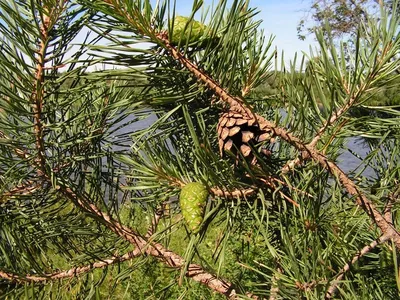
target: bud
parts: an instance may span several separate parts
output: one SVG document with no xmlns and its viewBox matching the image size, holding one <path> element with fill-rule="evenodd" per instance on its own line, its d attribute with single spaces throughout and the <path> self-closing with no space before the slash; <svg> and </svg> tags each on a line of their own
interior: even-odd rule
<svg viewBox="0 0 400 300">
<path fill-rule="evenodd" d="M 204 44 L 210 40 L 205 36 L 207 28 L 208 27 L 203 24 L 195 20 L 191 20 L 187 17 L 177 16 L 174 21 L 173 33 L 170 40 L 172 44 L 177 45 L 179 44 L 183 46 L 187 44 L 192 46 L 196 46 L 200 47 Z"/>
<path fill-rule="evenodd" d="M 183 216 L 189 228 L 193 233 L 197 233 L 203 220 L 204 215 L 204 211 L 208 196 L 208 192 L 205 186 L 202 183 L 196 182 L 185 184 L 180 193 L 180 205 Z"/>
</svg>

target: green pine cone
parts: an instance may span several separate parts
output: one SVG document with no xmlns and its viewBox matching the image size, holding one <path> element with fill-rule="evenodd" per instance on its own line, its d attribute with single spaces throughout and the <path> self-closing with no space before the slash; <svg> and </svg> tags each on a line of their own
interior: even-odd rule
<svg viewBox="0 0 400 300">
<path fill-rule="evenodd" d="M 176 16 L 174 20 L 174 25 L 173 34 L 171 40 L 172 44 L 178 45 L 180 40 L 181 45 L 190 44 L 195 43 L 200 41 L 203 36 L 205 32 L 206 26 L 198 21 L 192 20 L 186 27 L 186 25 L 189 21 L 189 18 L 180 16 Z"/>
<path fill-rule="evenodd" d="M 180 193 L 180 205 L 183 216 L 189 228 L 193 233 L 197 233 L 203 220 L 204 215 L 204 211 L 208 196 L 208 192 L 205 186 L 198 182 L 193 182 L 185 185 L 182 189 Z"/>
</svg>

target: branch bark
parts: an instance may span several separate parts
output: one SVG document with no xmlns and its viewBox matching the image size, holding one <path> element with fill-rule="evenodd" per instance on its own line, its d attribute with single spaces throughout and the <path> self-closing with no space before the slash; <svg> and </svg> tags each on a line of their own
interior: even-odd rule
<svg viewBox="0 0 400 300">
<path fill-rule="evenodd" d="M 380 229 L 383 235 L 388 236 L 393 240 L 398 250 L 400 250 L 400 233 L 394 228 L 393 224 L 389 223 L 375 206 L 356 185 L 335 163 L 331 161 L 324 155 L 313 147 L 309 145 L 290 133 L 284 128 L 280 127 L 260 116 L 254 113 L 238 98 L 231 95 L 225 90 L 214 80 L 202 70 L 189 60 L 173 46 L 169 42 L 168 37 L 164 34 L 158 34 L 157 37 L 163 43 L 170 54 L 210 89 L 225 102 L 239 112 L 250 117 L 255 117 L 261 130 L 267 129 L 273 132 L 274 136 L 278 136 L 283 140 L 294 146 L 298 150 L 307 154 L 312 159 L 318 163 L 334 176 L 338 178 L 341 184 L 351 196 L 354 196 L 357 204 L 362 207 L 367 214 L 375 223 Z"/>
<path fill-rule="evenodd" d="M 59 191 L 68 198 L 78 205 L 81 209 L 91 214 L 94 214 L 106 226 L 112 231 L 137 247 L 136 250 L 145 255 L 150 255 L 158 259 L 169 266 L 178 269 L 186 265 L 183 258 L 177 254 L 166 248 L 162 245 L 158 243 L 152 243 L 133 230 L 121 224 L 105 213 L 104 213 L 93 204 L 77 196 L 72 190 L 65 186 L 60 186 Z M 203 269 L 199 264 L 190 264 L 185 275 L 190 278 L 209 287 L 211 289 L 230 298 L 237 298 L 237 293 L 233 284 L 220 278 L 219 278 Z M 257 299 L 257 297 L 250 294 L 246 294 L 251 298 Z"/>
<path fill-rule="evenodd" d="M 46 59 L 46 55 L 47 45 L 49 37 L 49 33 L 48 29 L 50 24 L 50 17 L 48 12 L 48 8 L 44 8 L 47 13 L 45 13 L 42 20 L 42 24 L 40 28 L 40 43 L 37 52 L 37 61 L 35 79 L 35 83 L 34 88 L 31 95 L 31 100 L 33 109 L 34 127 L 37 155 L 37 162 L 41 168 L 37 171 L 39 175 L 43 175 L 45 167 L 45 151 L 43 131 L 42 116 L 43 104 L 45 91 L 44 90 L 44 74 Z"/>
<path fill-rule="evenodd" d="M 31 275 L 21 276 L 13 273 L 2 271 L 0 269 L 0 278 L 8 280 L 12 282 L 19 283 L 25 283 L 29 282 L 38 283 L 51 281 L 69 278 L 73 278 L 96 269 L 104 268 L 113 264 L 126 261 L 141 255 L 140 249 L 136 249 L 121 256 L 116 256 L 93 263 L 86 266 L 80 267 L 75 267 L 68 270 L 40 276 L 38 275 Z"/>
<path fill-rule="evenodd" d="M 281 268 L 279 267 L 278 267 L 276 272 L 273 276 L 271 280 L 271 284 L 270 295 L 269 300 L 277 300 L 279 295 L 279 287 L 278 282 L 280 278 L 280 276 L 283 272 Z"/>
<path fill-rule="evenodd" d="M 0 195 L 0 203 L 5 202 L 10 198 L 17 195 L 30 195 L 36 191 L 37 190 L 41 188 L 41 184 L 36 182 L 30 181 L 27 182 L 27 183 L 19 185 L 12 189 Z"/>
<path fill-rule="evenodd" d="M 360 258 L 375 248 L 379 245 L 389 240 L 390 239 L 389 237 L 384 235 L 379 238 L 363 248 L 353 257 L 351 261 L 346 264 L 339 272 L 336 278 L 332 282 L 326 293 L 325 298 L 326 299 L 330 299 L 334 296 L 338 289 L 340 282 L 344 276 L 346 272 L 350 270 L 351 266 L 355 264 Z"/>
</svg>

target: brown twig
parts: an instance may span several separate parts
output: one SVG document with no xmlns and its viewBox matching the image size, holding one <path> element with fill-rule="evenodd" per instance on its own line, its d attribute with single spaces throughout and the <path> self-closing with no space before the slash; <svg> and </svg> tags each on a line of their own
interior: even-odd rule
<svg viewBox="0 0 400 300">
<path fill-rule="evenodd" d="M 7 199 L 17 195 L 30 195 L 36 191 L 37 190 L 41 188 L 41 184 L 36 182 L 30 181 L 27 182 L 27 183 L 19 185 L 12 189 L 0 195 L 0 202 L 5 202 Z"/>
<path fill-rule="evenodd" d="M 352 107 L 355 102 L 357 98 L 358 97 L 351 97 L 347 103 L 337 111 L 333 113 L 333 114 L 330 119 L 325 122 L 317 132 L 313 139 L 308 145 L 308 146 L 313 147 L 315 147 L 318 142 L 322 137 L 325 131 L 341 117 Z"/>
<path fill-rule="evenodd" d="M 359 190 L 357 186 L 335 163 L 331 161 L 324 155 L 313 147 L 309 145 L 290 133 L 284 128 L 280 127 L 260 116 L 254 113 L 239 99 L 231 95 L 224 89 L 212 78 L 188 59 L 174 47 L 170 43 L 166 34 L 158 34 L 157 36 L 172 56 L 191 72 L 194 76 L 200 80 L 217 95 L 230 106 L 234 106 L 240 112 L 249 116 L 255 116 L 261 130 L 267 129 L 273 132 L 274 136 L 277 136 L 292 145 L 298 150 L 304 153 L 319 164 L 334 176 L 338 178 L 340 182 L 350 195 L 355 197 L 356 203 L 364 209 L 364 210 L 380 229 L 383 235 L 389 235 L 394 242 L 397 248 L 400 249 L 400 235 L 393 225 L 386 221 L 382 214 L 368 198 Z M 343 108 L 343 112 L 348 109 L 349 105 L 347 105 Z M 336 115 L 335 120 L 341 114 L 340 110 Z"/>
<path fill-rule="evenodd" d="M 252 195 L 257 192 L 257 189 L 255 188 L 241 189 L 237 189 L 230 191 L 223 190 L 219 188 L 210 188 L 210 191 L 214 196 L 230 198 L 245 197 Z M 299 204 L 281 191 L 282 190 L 278 190 L 278 193 L 286 200 L 292 204 L 297 207 L 299 207 Z M 259 179 L 269 186 L 275 190 L 278 188 L 276 186 L 271 180 Z"/>
<path fill-rule="evenodd" d="M 258 190 L 256 189 L 251 188 L 245 189 L 236 189 L 229 191 L 224 190 L 216 187 L 212 187 L 210 190 L 210 191 L 214 196 L 232 198 L 241 197 L 245 197 L 249 196 L 253 194 Z"/>
<path fill-rule="evenodd" d="M 105 213 L 104 213 L 93 204 L 79 197 L 70 189 L 64 186 L 60 186 L 59 191 L 74 202 L 83 210 L 91 214 L 93 214 L 107 226 L 112 231 L 137 247 L 138 251 L 143 254 L 150 255 L 160 260 L 169 266 L 178 269 L 184 266 L 185 262 L 183 258 L 177 254 L 166 248 L 162 245 L 158 243 L 152 243 L 133 230 L 121 224 Z M 194 264 L 190 264 L 185 275 L 190 278 L 207 286 L 211 289 L 228 297 L 235 298 L 237 294 L 232 284 L 204 270 L 200 265 Z"/>
<path fill-rule="evenodd" d="M 338 273 L 338 274 L 335 279 L 331 283 L 325 295 L 325 299 L 330 299 L 334 296 L 338 289 L 340 282 L 344 276 L 346 272 L 350 270 L 351 266 L 355 264 L 360 258 L 375 248 L 379 245 L 389 240 L 390 238 L 389 236 L 383 235 L 378 239 L 372 242 L 368 245 L 363 248 L 353 257 L 351 261 L 346 264 Z"/>
<path fill-rule="evenodd" d="M 159 222 L 163 216 L 165 211 L 167 208 L 165 203 L 162 203 L 160 207 L 159 208 L 155 210 L 153 218 L 145 236 L 147 238 L 149 238 L 155 233 L 158 226 Z"/>
<path fill-rule="evenodd" d="M 34 88 L 31 95 L 31 100 L 33 109 L 34 123 L 34 129 L 36 142 L 37 156 L 37 162 L 41 168 L 37 171 L 39 175 L 43 175 L 45 168 L 45 151 L 43 131 L 42 116 L 43 104 L 45 92 L 43 82 L 44 84 L 44 74 L 46 59 L 47 45 L 49 37 L 49 31 L 50 19 L 49 12 L 45 12 L 42 20 L 42 24 L 40 28 L 40 40 L 39 47 L 37 51 L 37 63 L 36 68 L 35 83 Z M 47 11 L 47 8 L 44 9 Z"/>
<path fill-rule="evenodd" d="M 111 265 L 117 263 L 123 262 L 142 255 L 138 248 L 121 256 L 116 256 L 93 263 L 86 266 L 80 267 L 75 267 L 70 269 L 66 271 L 62 271 L 50 274 L 41 275 L 29 275 L 21 276 L 10 272 L 0 271 L 0 278 L 5 279 L 12 282 L 18 283 L 35 282 L 33 283 L 45 282 L 63 279 L 68 278 L 73 278 L 96 269 L 100 269 Z"/>
<path fill-rule="evenodd" d="M 280 278 L 280 276 L 283 272 L 281 268 L 279 267 L 278 267 L 276 272 L 273 276 L 271 280 L 271 284 L 270 295 L 269 300 L 276 300 L 278 299 L 279 291 L 279 287 L 278 282 Z"/>
<path fill-rule="evenodd" d="M 292 199 L 283 192 L 280 189 L 279 191 L 277 187 L 274 183 L 272 178 L 264 179 L 265 178 L 261 178 L 259 179 L 267 185 L 271 187 L 272 189 L 277 190 L 281 197 L 288 201 L 290 203 L 297 207 L 301 207 L 300 206 L 296 201 Z"/>
<path fill-rule="evenodd" d="M 306 197 L 314 198 L 314 196 L 309 193 L 295 187 L 290 184 L 279 179 L 275 177 L 271 177 L 271 180 L 279 183 L 299 193 L 308 196 Z"/>
</svg>

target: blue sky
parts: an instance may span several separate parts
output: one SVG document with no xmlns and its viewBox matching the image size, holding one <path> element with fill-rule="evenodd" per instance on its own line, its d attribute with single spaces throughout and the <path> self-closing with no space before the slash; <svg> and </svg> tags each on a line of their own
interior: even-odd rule
<svg viewBox="0 0 400 300">
<path fill-rule="evenodd" d="M 255 19 L 262 20 L 261 28 L 264 29 L 264 34 L 268 37 L 272 35 L 275 37 L 273 43 L 273 49 L 278 49 L 278 63 L 280 62 L 282 51 L 284 51 L 285 65 L 288 66 L 289 61 L 293 59 L 296 52 L 300 55 L 297 64 L 298 67 L 303 51 L 310 54 L 310 46 L 315 47 L 316 43 L 314 37 L 310 36 L 304 41 L 299 40 L 297 36 L 297 26 L 301 18 L 305 16 L 307 11 L 310 7 L 310 0 L 250 0 L 250 7 L 259 9 L 259 14 L 255 16 Z M 176 0 L 176 10 L 178 15 L 186 16 L 190 15 L 192 8 L 193 1 L 189 0 Z M 205 0 L 205 6 L 211 6 L 214 0 Z M 158 1 L 151 0 L 153 5 Z M 219 0 L 215 0 L 214 3 L 218 3 Z M 194 18 L 200 20 L 200 16 Z M 81 39 L 83 34 L 77 38 Z M 233 0 L 228 0 L 229 4 Z"/>
<path fill-rule="evenodd" d="M 304 41 L 299 40 L 297 36 L 297 26 L 301 18 L 303 18 L 306 14 L 311 5 L 309 0 L 250 0 L 250 7 L 257 8 L 260 12 L 255 18 L 263 21 L 261 28 L 263 28 L 266 36 L 274 35 L 275 37 L 273 44 L 274 48 L 276 45 L 279 55 L 283 49 L 285 57 L 285 63 L 292 59 L 297 51 L 300 55 L 302 51 L 309 53 L 310 44 L 313 48 L 317 45 L 313 36 L 310 36 Z M 176 0 L 177 4 L 177 12 L 181 15 L 188 15 L 191 10 L 192 1 L 184 0 Z M 207 6 L 212 4 L 212 0 L 204 0 Z"/>
<path fill-rule="evenodd" d="M 286 60 L 294 57 L 295 52 L 299 52 L 304 51 L 308 54 L 310 45 L 313 47 L 317 46 L 313 36 L 310 36 L 304 41 L 299 40 L 297 36 L 297 26 L 301 18 L 302 18 L 306 15 L 306 11 L 310 8 L 310 1 L 304 0 L 283 0 L 279 1 L 267 0 L 253 0 L 249 3 L 254 7 L 257 7 L 260 11 L 258 18 L 263 20 L 262 27 L 267 35 L 271 34 L 275 36 L 274 45 L 277 46 L 278 50 L 284 50 Z"/>
</svg>

